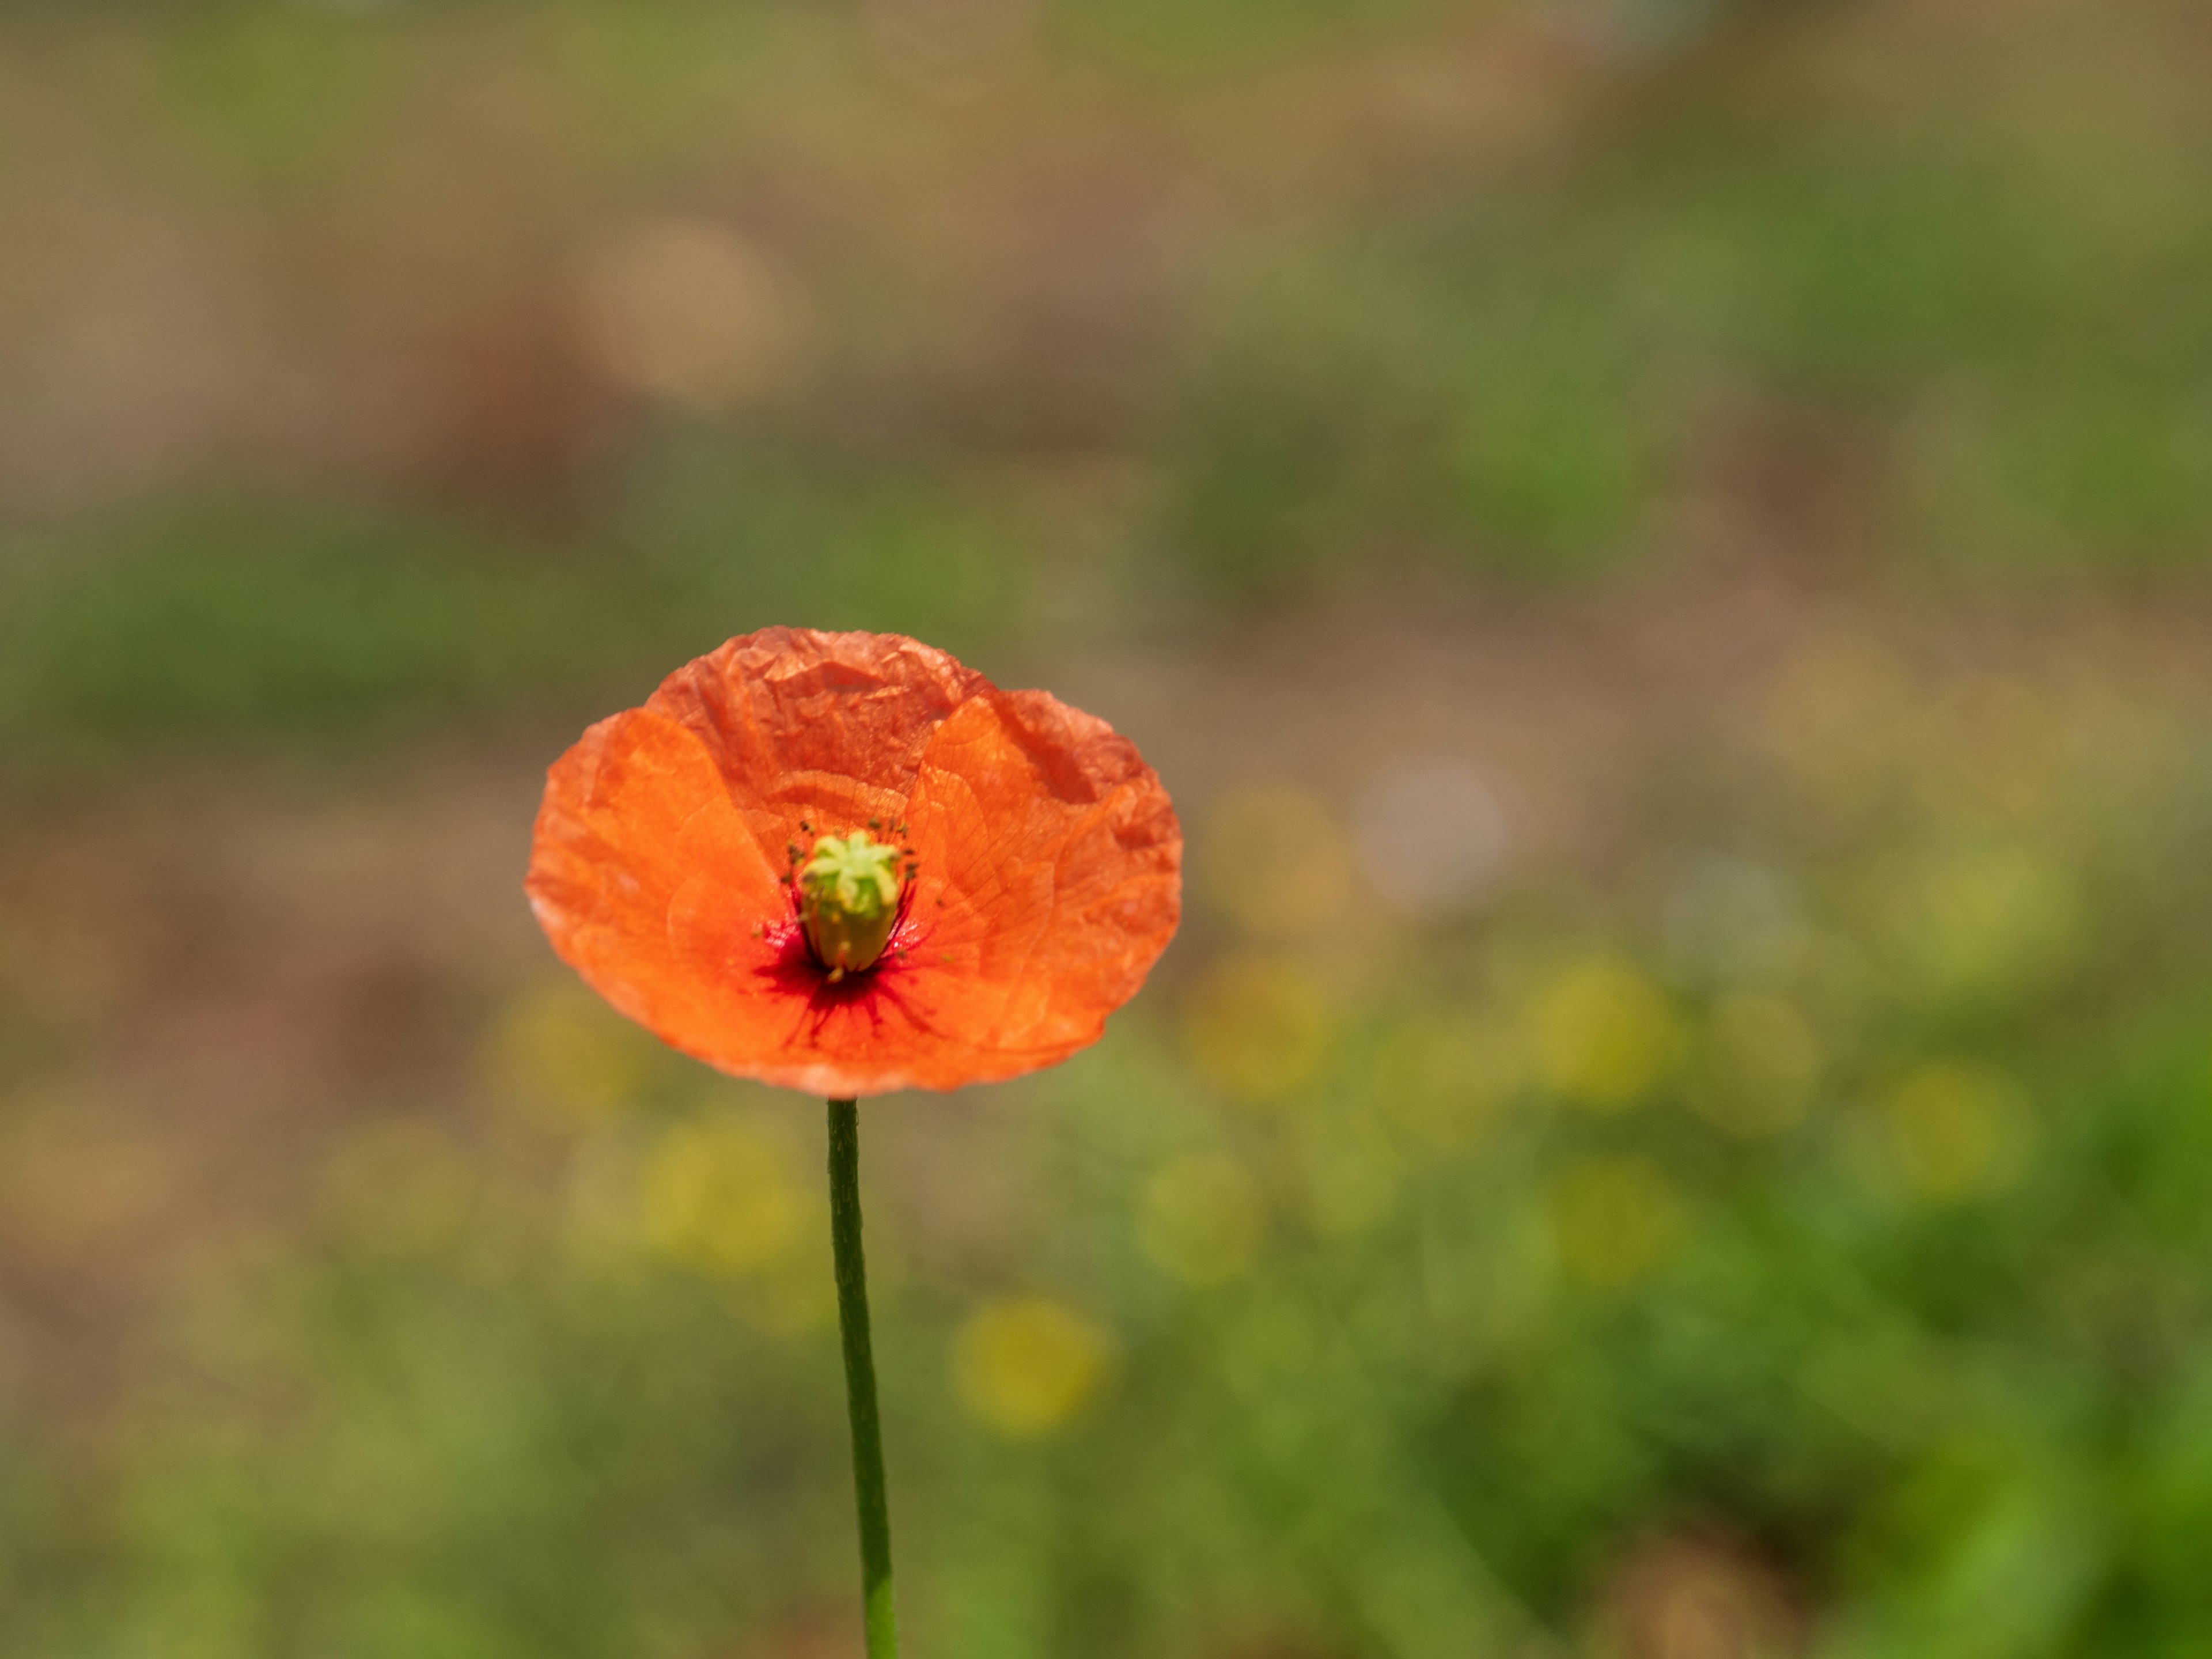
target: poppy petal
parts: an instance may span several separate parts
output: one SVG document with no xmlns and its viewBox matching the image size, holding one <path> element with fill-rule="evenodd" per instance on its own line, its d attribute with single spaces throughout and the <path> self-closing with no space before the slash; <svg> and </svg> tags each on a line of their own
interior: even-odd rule
<svg viewBox="0 0 2212 1659">
<path fill-rule="evenodd" d="M 1180 914 L 1180 830 L 1165 791 L 1131 744 L 1099 720 L 1042 693 L 991 690 L 965 704 L 932 736 L 907 815 L 921 868 L 915 900 L 920 936 L 909 956 L 920 960 L 933 1006 L 957 1009 L 960 1030 L 1026 1069 L 1051 1063 L 1098 1037 L 1106 1016 L 1134 993 L 1173 933 Z"/>
<path fill-rule="evenodd" d="M 536 830 L 527 889 L 538 917 L 558 953 L 616 1007 L 686 1051 L 719 1063 L 720 1036 L 730 1028 L 728 999 L 746 984 L 739 960 L 748 945 L 763 961 L 772 947 L 754 929 L 785 906 L 775 866 L 734 806 L 714 760 L 695 732 L 647 708 L 627 712 L 597 724 L 552 768 Z M 712 938 L 719 960 L 702 963 L 696 941 Z"/>
<path fill-rule="evenodd" d="M 616 1006 L 678 1048 L 724 1070 L 837 1098 L 1005 1078 L 1053 1063 L 1098 1037 L 1107 1015 L 1133 993 L 1175 930 L 1179 910 L 1180 834 L 1164 791 L 1131 745 L 1103 724 L 1039 692 L 1003 693 L 945 653 L 898 636 L 772 629 L 736 640 L 672 674 L 645 706 L 598 724 L 550 771 L 526 887 L 556 951 Z M 907 824 L 920 867 L 884 957 L 868 972 L 831 979 L 807 951 L 783 882 L 805 832 L 842 834 L 872 821 Z"/>
<path fill-rule="evenodd" d="M 727 781 L 732 798 L 767 848 L 777 853 L 804 817 L 825 833 L 842 833 L 876 817 L 895 817 L 911 790 L 922 750 L 935 727 L 988 682 L 943 652 L 900 635 L 774 628 L 737 638 L 670 675 L 646 704 L 696 732 Z"/>
</svg>

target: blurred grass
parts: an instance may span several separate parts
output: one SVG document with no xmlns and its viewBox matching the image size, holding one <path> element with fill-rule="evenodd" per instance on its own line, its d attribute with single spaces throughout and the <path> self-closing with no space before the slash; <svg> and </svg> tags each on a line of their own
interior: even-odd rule
<svg viewBox="0 0 2212 1659">
<path fill-rule="evenodd" d="M 925 483 L 745 475 L 718 464 L 703 482 L 672 456 L 591 541 L 564 526 L 255 497 L 189 501 L 100 523 L 27 536 L 5 586 L 0 724 L 21 759 L 43 752 L 75 758 L 201 735 L 230 742 L 273 734 L 329 742 L 370 726 L 404 732 L 437 720 L 494 720 L 557 703 L 581 708 L 635 689 L 640 670 L 711 649 L 729 615 L 811 615 L 824 627 L 906 627 L 933 639 L 972 641 L 1021 612 L 1022 576 L 1005 537 L 978 509 Z"/>
<path fill-rule="evenodd" d="M 621 447 L 554 500 L 563 550 L 547 562 L 543 526 L 430 499 L 403 512 L 295 489 L 289 502 L 204 487 L 66 526 L 67 556 L 14 552 L 17 708 L 116 725 L 130 704 L 168 723 L 472 702 L 494 681 L 542 684 L 553 641 L 584 638 L 640 665 L 664 660 L 671 629 L 647 618 L 703 605 L 766 615 L 817 609 L 936 637 L 1018 628 L 1029 570 L 1054 556 L 975 509 L 1008 481 L 1050 495 L 1069 460 L 1126 468 L 1143 486 L 1109 528 L 1125 590 L 1115 614 L 1147 619 L 1155 590 L 1223 623 L 1252 607 L 1452 579 L 1552 583 L 1680 558 L 1707 495 L 1848 471 L 1847 501 L 1812 491 L 1799 538 L 1838 541 L 1905 581 L 2196 570 L 2212 522 L 2212 448 L 2202 395 L 2212 351 L 2197 301 L 2212 270 L 2208 180 L 2179 159 L 2111 189 L 2091 161 L 2029 149 L 2001 100 L 1880 128 L 1804 66 L 1799 40 L 1835 14 L 1750 7 L 1713 14 L 1614 84 L 1549 94 L 1598 102 L 1585 139 L 1437 167 L 1398 191 L 1316 181 L 1305 204 L 1200 222 L 1165 315 L 1070 396 L 1083 406 L 1027 431 L 975 424 L 974 400 L 1016 404 L 1053 374 L 1052 348 L 948 368 L 933 344 L 975 327 L 961 284 L 1062 280 L 957 269 L 890 295 L 864 220 L 810 259 L 836 343 L 814 386 L 736 422 L 621 426 Z M 850 31 L 758 6 L 715 20 L 695 8 L 556 8 L 532 20 L 237 4 L 175 13 L 145 31 L 166 94 L 156 121 L 228 137 L 183 153 L 184 177 L 238 200 L 274 232 L 301 216 L 287 170 L 310 169 L 317 193 L 370 189 L 381 134 L 431 92 L 425 64 L 441 40 L 470 56 L 500 40 L 575 145 L 611 152 L 586 195 L 663 194 L 801 124 L 775 74 L 825 87 L 875 72 Z M 1385 62 L 1444 22 L 1521 51 L 1519 13 L 1408 5 L 1383 15 L 1322 3 L 1165 16 L 1125 6 L 1044 19 L 1045 76 L 1090 73 L 1133 105 L 1131 130 L 1171 131 L 1086 31 L 1147 42 L 1191 76 L 1168 104 L 1177 123 L 1330 53 Z M 142 573 L 217 644 L 195 653 L 118 648 Z M 816 171 L 861 181 L 881 161 L 845 133 L 807 136 Z M 674 106 L 689 112 L 664 152 L 623 154 L 620 140 Z M 699 54 L 702 35 L 757 48 Z M 331 635 L 356 604 L 367 626 Z"/>
</svg>

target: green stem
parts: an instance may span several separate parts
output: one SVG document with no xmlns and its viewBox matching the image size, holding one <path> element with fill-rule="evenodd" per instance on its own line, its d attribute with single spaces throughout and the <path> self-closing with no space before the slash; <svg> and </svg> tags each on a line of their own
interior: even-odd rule
<svg viewBox="0 0 2212 1659">
<path fill-rule="evenodd" d="M 828 1102 L 829 1162 L 833 1243 L 852 1439 L 854 1481 L 863 1573 L 866 1659 L 896 1659 L 897 1645 L 885 1480 L 872 1348 L 859 1187 L 859 1139 L 857 1103 L 850 1099 Z"/>
</svg>

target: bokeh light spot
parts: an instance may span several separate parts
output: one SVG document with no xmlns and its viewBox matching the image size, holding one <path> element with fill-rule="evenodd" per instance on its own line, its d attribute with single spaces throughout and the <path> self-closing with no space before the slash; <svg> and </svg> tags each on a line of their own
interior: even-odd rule
<svg viewBox="0 0 2212 1659">
<path fill-rule="evenodd" d="M 769 388 L 787 374 L 808 333 L 805 307 L 795 284 L 766 251 L 728 227 L 703 221 L 667 220 L 640 225 L 610 240 L 586 261 L 579 284 L 580 325 L 586 349 L 610 379 L 628 390 L 707 410 L 741 402 Z"/>
<path fill-rule="evenodd" d="M 1926 994 L 1965 999 L 1999 998 L 2018 994 L 2044 981 L 2069 957 L 2080 936 L 2083 907 L 2077 880 L 2067 867 L 2038 850 L 2014 845 L 1969 848 L 1900 860 L 1877 869 L 1871 880 L 1872 902 L 1881 944 Z"/>
<path fill-rule="evenodd" d="M 641 1178 L 641 1197 L 647 1234 L 659 1248 L 678 1259 L 714 1271 L 734 1273 L 756 1268 L 780 1255 L 792 1243 L 803 1212 L 791 1154 L 781 1138 L 756 1122 L 726 1118 L 681 1125 L 665 1134 L 647 1160 Z"/>
<path fill-rule="evenodd" d="M 1682 1533 L 1641 1540 L 1613 1571 L 1605 1599 L 1612 1640 L 1603 1650 L 1631 1659 L 1774 1659 L 1802 1650 L 1802 1644 L 1786 1584 L 1764 1561 L 1715 1537 Z"/>
<path fill-rule="evenodd" d="M 951 1373 L 957 1395 L 966 1409 L 987 1425 L 1016 1438 L 1041 1436 L 1061 1426 L 1092 1397 L 1103 1380 L 1113 1352 L 1111 1334 L 1098 1322 L 1055 1299 L 1041 1296 L 1019 1296 L 989 1300 L 969 1316 L 955 1337 Z"/>
<path fill-rule="evenodd" d="M 1723 1131 L 1747 1139 L 1768 1137 L 1788 1129 L 1802 1118 L 1822 1065 L 1819 1041 L 1803 1017 L 1788 1000 L 1746 992 L 1718 999 L 1707 1021 L 1689 1099 L 1698 1114 Z"/>
<path fill-rule="evenodd" d="M 1986 1066 L 1948 1061 L 1924 1065 L 1906 1074 L 1882 1097 L 1881 1110 L 1896 1167 L 1911 1189 L 1932 1200 L 1956 1200 L 1990 1194 L 2012 1184 L 2024 1170 L 2032 1146 L 2034 1128 L 2025 1102 L 2010 1079 Z"/>
<path fill-rule="evenodd" d="M 1700 860 L 1681 872 L 1671 886 L 1665 901 L 1664 939 L 1670 970 L 1692 981 L 1720 985 L 1770 983 L 1784 976 L 1803 959 L 1808 942 L 1799 902 L 1789 882 L 1776 870 L 1741 858 L 1715 857 Z"/>
<path fill-rule="evenodd" d="M 1677 1242 L 1684 1225 L 1683 1206 L 1669 1178 L 1652 1163 L 1639 1157 L 1594 1158 L 1565 1169 L 1550 1190 L 1548 1206 L 1559 1260 L 1572 1278 L 1599 1287 L 1619 1288 L 1637 1281 L 1657 1267 Z"/>
<path fill-rule="evenodd" d="M 1505 822 L 1492 793 L 1472 770 L 1456 763 L 1440 761 L 1401 766 L 1378 777 L 1360 799 L 1355 822 L 1361 864 L 1369 882 L 1388 906 L 1410 921 L 1444 920 L 1469 908 L 1492 885 L 1504 864 L 1509 847 Z"/>
<path fill-rule="evenodd" d="M 1685 1043 L 1672 1004 L 1659 987 L 1629 962 L 1604 956 L 1579 963 L 1564 971 L 1540 994 L 1534 1011 L 1533 1034 L 1544 1079 L 1559 1096 L 1600 1111 L 1617 1111 L 1634 1106 L 1675 1066 Z"/>
</svg>

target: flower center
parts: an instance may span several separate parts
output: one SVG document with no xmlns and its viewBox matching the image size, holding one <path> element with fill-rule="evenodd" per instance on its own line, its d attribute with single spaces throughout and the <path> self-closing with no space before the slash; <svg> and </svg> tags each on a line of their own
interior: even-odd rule
<svg viewBox="0 0 2212 1659">
<path fill-rule="evenodd" d="M 872 967 L 882 955 L 897 920 L 904 878 L 902 848 L 876 842 L 868 830 L 860 830 L 845 837 L 822 836 L 798 877 L 800 915 L 808 942 L 833 981 Z"/>
</svg>

